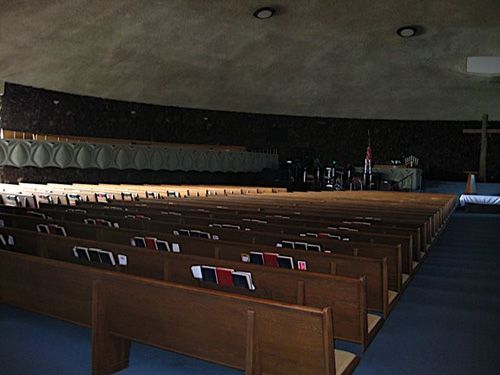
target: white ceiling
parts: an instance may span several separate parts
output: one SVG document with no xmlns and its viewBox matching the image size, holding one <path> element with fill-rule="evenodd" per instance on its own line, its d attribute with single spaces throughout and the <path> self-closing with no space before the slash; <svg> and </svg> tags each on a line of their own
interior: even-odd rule
<svg viewBox="0 0 500 375">
<path fill-rule="evenodd" d="M 107 98 L 184 107 L 262 113 L 333 117 L 432 120 L 479 120 L 484 112 L 489 114 L 491 120 L 500 120 L 500 77 L 466 73 L 466 56 L 500 56 L 500 0 L 415 1 L 401 0 L 288 0 L 273 2 L 243 0 L 94 0 L 0 0 L 0 80 L 54 90 Z M 424 32 L 412 38 L 400 38 L 395 31 L 404 25 L 420 25 Z M 276 15 L 269 20 L 258 20 L 251 15 L 260 6 L 276 6 Z"/>
</svg>

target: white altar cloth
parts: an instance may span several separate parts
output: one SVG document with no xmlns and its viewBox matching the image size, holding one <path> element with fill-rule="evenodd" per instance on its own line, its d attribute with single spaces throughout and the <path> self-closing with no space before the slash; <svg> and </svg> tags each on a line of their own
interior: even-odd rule
<svg viewBox="0 0 500 375">
<path fill-rule="evenodd" d="M 460 205 L 461 206 L 465 206 L 466 203 L 478 204 L 487 205 L 500 205 L 500 196 L 482 195 L 476 195 L 462 194 L 459 199 Z"/>
</svg>

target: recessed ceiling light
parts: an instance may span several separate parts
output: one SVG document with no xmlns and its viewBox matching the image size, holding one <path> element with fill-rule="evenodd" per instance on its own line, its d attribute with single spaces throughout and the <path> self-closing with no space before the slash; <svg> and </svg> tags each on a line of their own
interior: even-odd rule
<svg viewBox="0 0 500 375">
<path fill-rule="evenodd" d="M 397 34 L 402 37 L 406 38 L 415 36 L 417 32 L 417 28 L 413 26 L 406 26 L 402 27 L 397 30 Z"/>
<path fill-rule="evenodd" d="M 259 19 L 266 19 L 270 18 L 274 15 L 275 11 L 275 9 L 270 7 L 264 7 L 256 10 L 253 14 L 253 16 Z"/>
<path fill-rule="evenodd" d="M 500 56 L 468 56 L 467 59 L 467 69 L 466 69 L 468 73 L 495 74 L 500 74 Z"/>
</svg>

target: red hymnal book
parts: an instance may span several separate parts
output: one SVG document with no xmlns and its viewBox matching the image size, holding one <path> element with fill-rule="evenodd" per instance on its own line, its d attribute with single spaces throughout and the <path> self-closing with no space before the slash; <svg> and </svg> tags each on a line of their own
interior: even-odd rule
<svg viewBox="0 0 500 375">
<path fill-rule="evenodd" d="M 321 238 L 329 238 L 329 234 L 327 233 L 318 233 L 318 237 Z"/>
<path fill-rule="evenodd" d="M 48 225 L 50 234 L 58 234 L 57 231 L 57 226 L 54 224 L 50 224 Z"/>
<path fill-rule="evenodd" d="M 228 286 L 234 286 L 232 276 L 233 269 L 218 267 L 216 268 L 217 280 L 219 285 Z"/>
<path fill-rule="evenodd" d="M 264 265 L 269 266 L 278 267 L 278 254 L 276 253 L 272 253 L 264 252 Z"/>
<path fill-rule="evenodd" d="M 145 237 L 145 242 L 146 248 L 151 249 L 157 250 L 157 238 L 151 237 Z"/>
</svg>

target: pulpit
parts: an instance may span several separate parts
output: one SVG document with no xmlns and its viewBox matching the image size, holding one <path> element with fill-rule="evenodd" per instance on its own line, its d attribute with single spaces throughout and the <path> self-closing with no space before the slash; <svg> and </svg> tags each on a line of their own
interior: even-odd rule
<svg viewBox="0 0 500 375">
<path fill-rule="evenodd" d="M 402 165 L 380 164 L 373 166 L 372 174 L 380 174 L 381 186 L 383 186 L 384 182 L 393 189 L 402 190 L 420 190 L 422 185 L 422 168 L 408 168 Z M 363 167 L 356 167 L 356 172 L 363 172 Z"/>
</svg>

